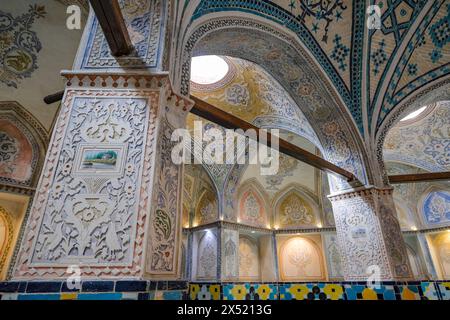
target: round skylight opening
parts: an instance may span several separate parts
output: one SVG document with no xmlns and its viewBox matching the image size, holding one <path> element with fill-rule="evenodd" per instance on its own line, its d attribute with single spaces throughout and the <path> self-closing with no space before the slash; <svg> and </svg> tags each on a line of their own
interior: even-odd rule
<svg viewBox="0 0 450 320">
<path fill-rule="evenodd" d="M 213 55 L 208 55 L 206 56 L 193 57 L 191 63 L 191 81 L 198 84 L 202 85 L 206 85 L 215 83 L 220 81 L 226 76 L 229 71 L 229 66 L 227 62 L 219 56 Z"/>
<path fill-rule="evenodd" d="M 401 121 L 406 121 L 411 120 L 417 117 L 421 114 L 426 110 L 427 106 L 424 106 L 413 112 L 412 112 L 405 117 L 400 120 Z"/>
</svg>

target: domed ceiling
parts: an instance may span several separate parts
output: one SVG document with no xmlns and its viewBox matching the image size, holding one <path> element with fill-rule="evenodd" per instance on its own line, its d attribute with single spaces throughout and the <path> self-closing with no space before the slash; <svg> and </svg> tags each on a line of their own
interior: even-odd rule
<svg viewBox="0 0 450 320">
<path fill-rule="evenodd" d="M 264 1 L 263 6 L 252 0 L 228 1 L 202 0 L 204 1 L 180 1 L 179 25 L 187 28 L 180 31 L 179 41 L 186 41 L 188 35 L 208 19 L 217 19 L 215 23 L 223 28 L 268 29 L 267 25 L 277 25 L 283 32 L 287 29 L 310 53 L 334 86 L 353 118 L 362 135 L 374 137 L 390 117 L 394 108 L 416 97 L 418 92 L 435 88 L 448 83 L 450 72 L 450 31 L 449 27 L 450 15 L 450 5 L 448 1 L 402 0 L 353 1 L 347 0 L 321 1 L 282 0 L 276 1 Z M 379 8 L 379 28 L 373 28 L 368 31 L 366 27 L 369 16 L 376 18 L 375 13 Z M 237 18 L 244 16 L 262 24 L 248 23 L 244 26 L 238 26 Z M 224 44 L 230 47 L 242 45 L 239 42 Z M 255 57 L 255 59 L 278 59 L 274 57 Z M 213 28 L 218 27 L 211 24 L 204 28 Z M 294 67 L 292 61 L 284 61 Z M 378 9 L 368 7 L 374 4 Z M 251 47 L 252 43 L 243 44 Z"/>
</svg>

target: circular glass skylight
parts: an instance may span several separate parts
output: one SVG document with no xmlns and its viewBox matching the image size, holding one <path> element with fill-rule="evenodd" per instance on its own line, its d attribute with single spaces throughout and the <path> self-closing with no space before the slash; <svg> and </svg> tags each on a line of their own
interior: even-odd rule
<svg viewBox="0 0 450 320">
<path fill-rule="evenodd" d="M 408 115 L 400 120 L 401 121 L 406 121 L 411 120 L 417 117 L 424 112 L 427 107 L 425 106 L 424 106 L 413 112 L 412 112 Z"/>
<path fill-rule="evenodd" d="M 192 58 L 191 65 L 191 81 L 198 84 L 205 85 L 212 84 L 217 82 L 223 79 L 227 74 L 229 70 L 228 63 L 223 59 L 215 55 L 209 55 L 207 56 L 201 56 Z"/>
</svg>

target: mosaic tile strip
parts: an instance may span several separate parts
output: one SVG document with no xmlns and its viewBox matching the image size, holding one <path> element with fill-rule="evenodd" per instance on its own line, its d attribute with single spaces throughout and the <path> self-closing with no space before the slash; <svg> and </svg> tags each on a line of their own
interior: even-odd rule
<svg viewBox="0 0 450 320">
<path fill-rule="evenodd" d="M 276 284 L 263 284 L 246 283 L 242 284 L 223 284 L 223 300 L 278 300 L 278 288 Z"/>
</svg>

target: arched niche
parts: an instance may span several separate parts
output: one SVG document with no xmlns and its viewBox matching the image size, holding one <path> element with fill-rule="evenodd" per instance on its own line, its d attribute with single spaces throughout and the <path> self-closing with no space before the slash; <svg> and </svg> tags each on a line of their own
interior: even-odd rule
<svg viewBox="0 0 450 320">
<path fill-rule="evenodd" d="M 8 267 L 7 263 L 8 257 L 13 246 L 14 231 L 14 227 L 13 222 L 9 213 L 4 208 L 0 206 L 0 280 L 3 278 L 5 274 Z"/>
<path fill-rule="evenodd" d="M 239 235 L 239 279 L 242 281 L 260 281 L 261 277 L 260 263 L 259 254 L 259 249 L 257 240 L 245 235 Z"/>
<path fill-rule="evenodd" d="M 183 226 L 196 226 L 210 223 L 218 220 L 219 216 L 219 200 L 218 191 L 208 171 L 201 164 L 186 164 L 184 167 L 183 183 L 184 187 L 184 210 L 183 215 L 188 215 L 188 219 L 183 218 Z"/>
<path fill-rule="evenodd" d="M 397 218 L 399 222 L 400 226 L 402 230 L 408 231 L 417 227 L 416 223 L 413 217 L 414 215 L 409 207 L 407 203 L 405 203 L 403 199 L 396 197 L 394 197 L 394 202 L 396 210 Z"/>
<path fill-rule="evenodd" d="M 291 185 L 280 191 L 274 198 L 272 207 L 274 212 L 274 224 L 275 228 L 289 229 L 290 228 L 316 228 L 317 226 L 322 224 L 320 217 L 320 211 L 317 198 L 312 192 L 299 185 Z"/>
<path fill-rule="evenodd" d="M 39 178 L 40 171 L 43 165 L 48 141 L 48 135 L 46 131 L 43 127 L 32 115 L 16 102 L 0 102 L 0 183 L 18 186 L 31 187 L 36 185 Z"/>
<path fill-rule="evenodd" d="M 238 215 L 237 221 L 244 224 L 262 227 L 270 226 L 270 209 L 267 203 L 267 196 L 262 187 L 255 179 L 251 179 L 245 182 L 239 187 L 237 203 Z"/>
<path fill-rule="evenodd" d="M 410 263 L 413 275 L 416 280 L 423 280 L 424 274 L 422 265 L 418 253 L 408 244 L 406 244 L 407 253 Z"/>
<path fill-rule="evenodd" d="M 446 231 L 430 235 L 429 238 L 431 241 L 432 246 L 431 251 L 432 251 L 433 261 L 438 270 L 438 273 L 440 280 L 446 280 L 450 278 L 450 232 Z"/>
<path fill-rule="evenodd" d="M 279 244 L 278 255 L 279 262 L 280 280 L 283 281 L 322 281 L 326 280 L 326 275 L 323 257 L 321 247 L 316 242 L 309 238 L 301 236 L 284 236 L 277 239 Z"/>
<path fill-rule="evenodd" d="M 210 190 L 205 189 L 201 194 L 199 198 L 197 206 L 196 205 L 194 224 L 194 226 L 207 224 L 218 220 L 218 203 L 216 195 Z"/>
<path fill-rule="evenodd" d="M 200 280 L 212 280 L 216 279 L 217 275 L 217 259 L 218 247 L 217 238 L 215 234 L 212 230 L 208 229 L 208 230 L 201 231 L 197 234 L 198 240 L 196 251 L 194 257 L 196 261 L 195 270 L 195 279 Z"/>
</svg>

